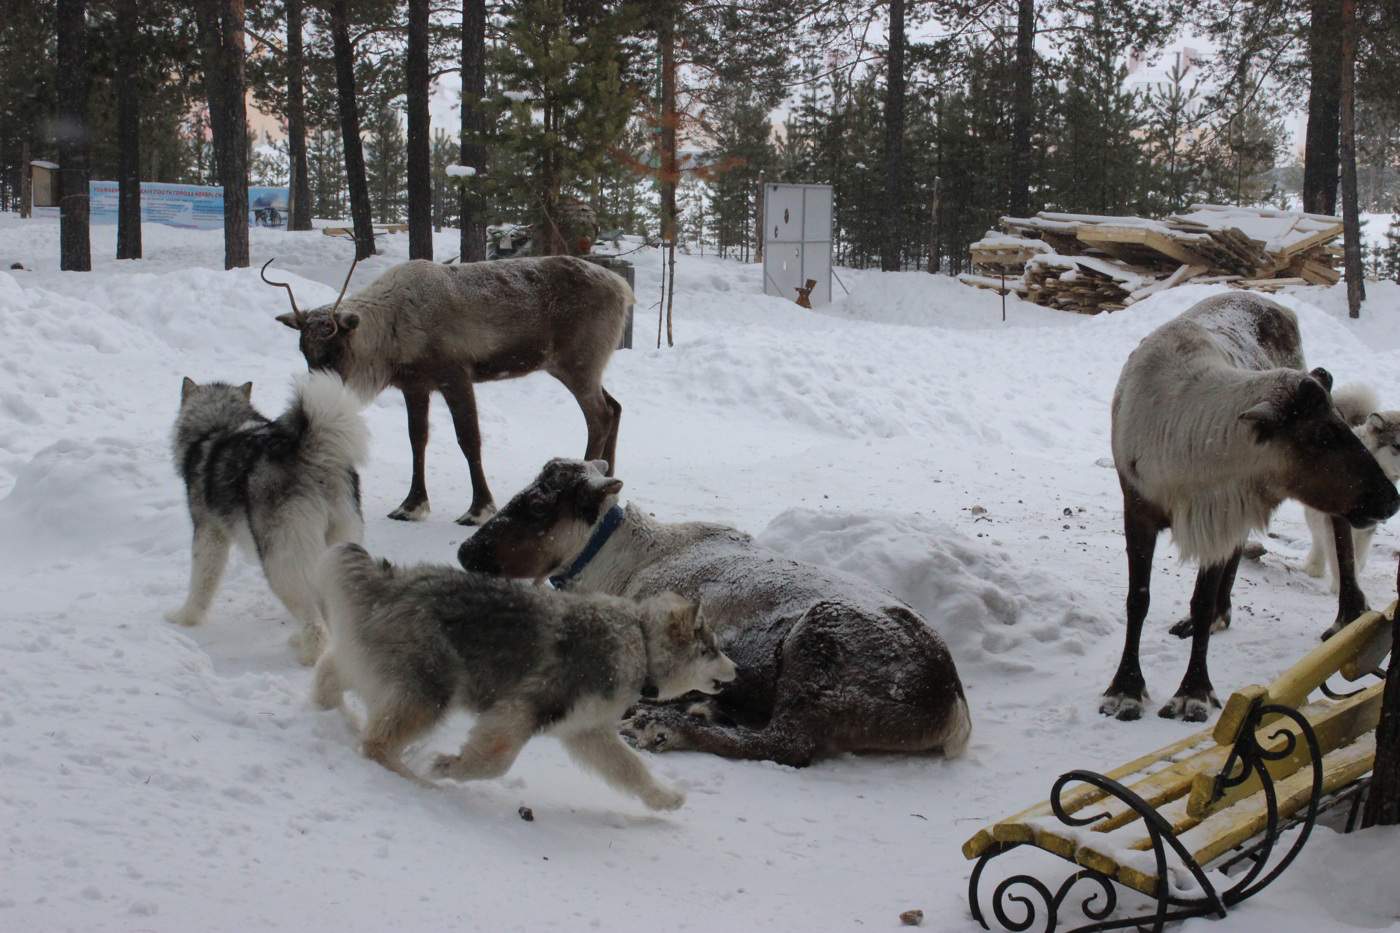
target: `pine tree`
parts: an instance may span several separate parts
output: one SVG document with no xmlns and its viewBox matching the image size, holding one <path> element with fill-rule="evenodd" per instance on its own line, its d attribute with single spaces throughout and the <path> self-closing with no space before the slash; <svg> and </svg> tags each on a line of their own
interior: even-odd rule
<svg viewBox="0 0 1400 933">
<path fill-rule="evenodd" d="M 323 218 L 342 218 L 345 213 L 343 160 L 339 133 L 328 129 L 322 129 L 311 135 L 308 144 L 308 171 L 313 216 Z"/>
<path fill-rule="evenodd" d="M 510 114 L 497 123 L 498 143 L 530 166 L 526 174 L 513 176 L 498 168 L 488 175 L 496 196 L 531 206 L 534 221 L 540 226 L 536 246 L 549 255 L 569 251 L 575 245 L 560 207 L 566 195 L 580 195 L 580 186 L 596 176 L 614 141 L 621 137 L 633 104 L 633 95 L 622 81 L 624 54 L 621 37 L 626 35 L 630 8 L 618 2 L 581 5 L 559 0 L 516 0 L 508 5 L 504 39 L 497 48 L 492 62 L 508 96 Z"/>
<path fill-rule="evenodd" d="M 1148 90 L 1144 98 L 1145 107 L 1143 137 L 1146 153 L 1153 170 L 1145 194 L 1145 213 L 1149 216 L 1161 216 L 1181 210 L 1204 197 L 1199 187 L 1203 159 L 1202 146 L 1206 106 L 1199 92 L 1199 78 L 1187 84 L 1185 67 L 1178 52 L 1177 60 L 1169 72 L 1166 84 Z"/>
<path fill-rule="evenodd" d="M 399 223 L 403 220 L 406 203 L 405 184 L 406 138 L 398 106 L 384 95 L 376 101 L 371 101 L 366 128 L 367 134 L 364 144 L 365 164 L 370 199 L 377 223 Z"/>
<path fill-rule="evenodd" d="M 1382 274 L 1389 277 L 1392 281 L 1400 282 L 1400 198 L 1393 204 L 1393 212 L 1391 222 L 1385 234 L 1386 243 L 1382 248 Z"/>
<path fill-rule="evenodd" d="M 1059 210 L 1070 212 L 1121 215 L 1140 211 L 1140 187 L 1146 165 L 1140 141 L 1144 119 L 1140 96 L 1122 89 L 1128 72 L 1122 62 L 1126 50 L 1119 35 L 1110 29 L 1105 18 L 1093 12 L 1071 43 L 1063 67 L 1057 119 L 1060 130 L 1045 201 Z"/>
<path fill-rule="evenodd" d="M 776 167 L 774 151 L 771 142 L 772 129 L 768 107 L 750 88 L 736 87 L 707 111 L 705 126 L 714 143 L 709 152 L 710 165 L 706 169 L 710 190 L 710 222 L 715 231 L 716 247 L 720 253 L 747 261 L 755 238 L 754 224 L 760 189 L 760 179 Z"/>
</svg>

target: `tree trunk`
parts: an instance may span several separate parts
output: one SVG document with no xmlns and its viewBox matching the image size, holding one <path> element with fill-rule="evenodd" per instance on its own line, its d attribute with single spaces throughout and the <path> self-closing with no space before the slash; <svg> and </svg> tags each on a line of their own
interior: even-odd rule
<svg viewBox="0 0 1400 933">
<path fill-rule="evenodd" d="M 679 177 L 677 157 L 677 142 L 679 118 L 676 96 L 676 33 L 675 7 L 669 3 L 659 25 L 659 42 L 661 54 L 661 110 L 659 174 L 662 241 L 669 260 L 669 269 L 673 271 L 677 220 L 676 196 Z M 672 308 L 673 304 L 673 278 L 668 275 L 667 280 L 671 284 L 666 291 L 665 316 L 667 346 L 673 346 Z"/>
<path fill-rule="evenodd" d="M 225 269 L 249 267 L 247 132 L 244 33 L 245 0 L 219 0 L 216 59 L 218 82 L 211 95 L 211 114 L 218 168 L 218 179 L 223 188 Z M 217 107 L 212 105 L 215 98 L 219 101 Z"/>
<path fill-rule="evenodd" d="M 20 216 L 24 219 L 30 218 L 32 214 L 32 182 L 31 151 L 29 139 L 25 137 L 21 143 L 21 168 L 20 191 Z"/>
<path fill-rule="evenodd" d="M 405 68 L 407 123 L 406 183 L 407 199 L 407 215 L 410 259 L 433 260 L 431 138 L 429 102 L 429 0 L 408 0 L 408 29 Z"/>
<path fill-rule="evenodd" d="M 902 225 L 904 190 L 904 165 L 903 142 L 905 124 L 904 105 L 905 0 L 890 0 L 888 65 L 884 163 L 885 175 L 885 201 L 884 236 L 881 251 L 881 270 L 886 271 L 898 271 L 902 264 Z"/>
<path fill-rule="evenodd" d="M 1341 0 L 1311 0 L 1311 19 L 1309 31 L 1310 87 L 1305 145 L 1303 189 L 1303 205 L 1306 212 L 1335 215 L 1338 180 L 1341 91 Z"/>
<path fill-rule="evenodd" d="M 1035 0 L 1019 0 L 1017 39 L 1013 95 L 1011 173 L 1008 206 L 1009 213 L 1016 217 L 1030 217 L 1031 125 L 1034 116 L 1033 83 L 1035 20 Z"/>
<path fill-rule="evenodd" d="M 349 190 L 350 210 L 357 259 L 364 259 L 375 254 L 372 213 L 364 160 L 354 74 L 354 51 L 350 40 L 348 0 L 331 0 L 330 16 L 335 62 L 338 108 L 341 126 L 347 186 Z"/>
<path fill-rule="evenodd" d="M 1364 272 L 1361 253 L 1355 138 L 1355 68 L 1357 43 L 1356 28 L 1356 0 L 1342 0 L 1342 36 L 1340 142 L 1344 236 L 1344 262 L 1350 318 L 1358 318 L 1365 298 Z"/>
<path fill-rule="evenodd" d="M 89 83 L 86 31 L 86 0 L 59 0 L 56 9 L 58 111 L 55 132 L 59 145 L 61 269 L 65 271 L 91 271 L 89 212 L 88 125 L 87 107 Z"/>
<path fill-rule="evenodd" d="M 463 6 L 461 71 L 462 75 L 461 124 L 461 164 L 473 168 L 477 174 L 463 181 L 460 203 L 461 208 L 460 249 L 462 262 L 480 261 L 486 259 L 486 239 L 483 204 L 476 192 L 482 182 L 480 178 L 486 167 L 484 136 L 485 122 L 481 104 L 485 94 L 485 0 L 464 0 Z"/>
<path fill-rule="evenodd" d="M 136 0 L 118 0 L 115 7 L 119 40 L 117 47 L 118 70 L 125 78 L 116 82 L 118 154 L 118 216 L 117 259 L 138 259 L 142 257 L 141 201 L 140 182 L 140 104 L 136 77 L 139 69 L 139 15 Z"/>
<path fill-rule="evenodd" d="M 311 218 L 312 213 L 307 154 L 307 131 L 305 115 L 303 29 L 302 0 L 287 0 L 287 27 L 288 107 L 287 111 L 290 197 L 288 229 L 294 231 L 308 231 L 312 229 Z"/>
</svg>

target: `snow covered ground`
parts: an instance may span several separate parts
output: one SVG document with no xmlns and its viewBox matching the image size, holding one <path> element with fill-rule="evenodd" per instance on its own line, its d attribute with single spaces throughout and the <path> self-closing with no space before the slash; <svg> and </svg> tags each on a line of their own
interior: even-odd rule
<svg viewBox="0 0 1400 933">
<path fill-rule="evenodd" d="M 285 642 L 293 626 L 252 563 L 236 558 L 205 628 L 181 630 L 161 618 L 184 597 L 190 526 L 167 444 L 182 377 L 254 382 L 254 403 L 278 413 L 302 364 L 293 334 L 273 320 L 285 296 L 259 282 L 256 266 L 272 255 L 307 305 L 334 296 L 352 249 L 340 238 L 252 230 L 254 269 L 223 272 L 221 235 L 145 227 L 146 261 L 113 262 L 115 228 L 94 228 L 94 273 L 58 273 L 57 225 L 0 215 L 0 271 L 0 311 L 0 931 L 837 930 L 897 928 L 902 910 L 923 909 L 927 930 L 970 931 L 962 842 L 984 824 L 1044 798 L 1055 775 L 1072 768 L 1108 769 L 1194 728 L 1155 718 L 1120 724 L 1095 711 L 1120 652 L 1124 582 L 1119 492 L 1109 458 L 1109 402 L 1121 363 L 1143 334 L 1215 289 L 1184 286 L 1112 315 L 1077 317 L 1008 300 L 936 276 L 838 270 L 837 302 L 815 313 L 762 294 L 758 266 L 680 257 L 674 347 L 655 349 L 659 262 L 654 250 L 639 251 L 636 349 L 615 355 L 606 383 L 625 408 L 617 467 L 629 497 L 667 520 L 710 519 L 753 531 L 775 548 L 872 578 L 917 606 L 949 641 L 968 691 L 975 731 L 965 758 L 844 757 L 803 770 L 682 753 L 652 757 L 656 772 L 690 792 L 685 809 L 657 816 L 577 769 L 550 738 L 531 743 L 507 779 L 429 791 L 360 758 L 343 718 L 308 707 L 309 676 Z M 1298 506 L 1277 514 L 1263 559 L 1240 568 L 1234 628 L 1212 640 L 1212 673 L 1220 694 L 1273 677 L 1309 649 L 1336 609 L 1333 596 L 1299 570 L 1309 542 Z M 1393 884 L 1394 829 L 1343 837 L 1323 827 L 1282 881 L 1231 913 L 1229 931 L 1330 930 L 1390 926 L 1400 915 L 1400 891 Z M 427 475 L 435 512 L 421 525 L 388 521 L 410 474 L 401 398 L 388 392 L 366 410 L 374 441 L 364 484 L 369 549 L 394 560 L 452 562 L 471 489 L 438 398 Z M 551 456 L 583 453 L 584 422 L 563 387 L 541 375 L 479 387 L 486 470 L 502 502 Z M 1346 319 L 1344 289 L 1308 289 L 1281 298 L 1300 313 L 1310 363 L 1376 386 L 1385 404 L 1400 408 L 1400 286 L 1374 283 L 1361 321 Z M 1183 611 L 1193 573 L 1163 544 L 1142 653 L 1151 691 L 1163 701 L 1180 681 L 1188 647 L 1165 631 Z M 1374 605 L 1390 601 L 1396 531 L 1381 529 L 1364 583 Z M 407 255 L 403 236 L 356 273 L 357 286 Z M 467 721 L 454 718 L 412 761 L 460 742 Z M 455 233 L 437 238 L 439 257 L 455 255 Z"/>
</svg>

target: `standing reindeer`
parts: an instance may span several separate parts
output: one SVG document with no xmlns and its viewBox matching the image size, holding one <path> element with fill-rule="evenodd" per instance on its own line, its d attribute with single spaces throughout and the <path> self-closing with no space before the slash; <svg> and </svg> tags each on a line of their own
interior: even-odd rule
<svg viewBox="0 0 1400 933">
<path fill-rule="evenodd" d="M 473 489 L 472 506 L 456 521 L 465 525 L 480 524 L 496 511 L 481 463 L 481 441 L 473 384 L 512 378 L 543 370 L 556 378 L 575 396 L 588 425 L 585 458 L 606 460 L 612 472 L 622 407 L 602 386 L 602 373 L 618 343 L 633 294 L 624 279 L 598 265 L 573 257 L 540 257 L 451 265 L 415 260 L 392 267 L 359 293 L 313 310 L 299 311 L 289 285 L 262 277 L 269 284 L 287 288 L 293 311 L 276 319 L 300 332 L 300 348 L 310 368 L 336 371 L 360 395 L 369 400 L 390 386 L 400 388 L 405 400 L 413 465 L 411 485 L 405 500 L 388 517 L 401 520 L 421 520 L 430 510 L 423 471 L 431 393 L 440 391 L 451 412 L 459 444 L 468 462 Z"/>
<path fill-rule="evenodd" d="M 1330 395 L 1331 376 L 1321 369 L 1306 373 L 1299 327 L 1293 312 L 1252 292 L 1210 296 L 1147 335 L 1125 363 L 1112 401 L 1112 449 L 1124 499 L 1124 522 L 1128 565 L 1127 624 L 1123 656 L 1099 710 L 1123 720 L 1138 719 L 1148 698 L 1139 658 L 1139 639 L 1150 601 L 1149 584 L 1156 538 L 1169 528 L 1182 557 L 1199 563 L 1187 629 L 1193 640 L 1187 671 L 1176 694 L 1158 713 L 1164 717 L 1203 722 L 1217 701 L 1206 666 L 1210 632 L 1230 625 L 1232 587 L 1248 532 L 1263 529 L 1282 500 L 1290 498 L 1363 529 L 1396 513 L 1400 498 L 1376 460 L 1338 414 Z"/>
</svg>

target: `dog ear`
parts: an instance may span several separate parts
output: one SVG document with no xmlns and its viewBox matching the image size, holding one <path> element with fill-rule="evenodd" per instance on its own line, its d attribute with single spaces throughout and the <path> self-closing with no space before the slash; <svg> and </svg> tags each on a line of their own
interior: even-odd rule
<svg viewBox="0 0 1400 933">
<path fill-rule="evenodd" d="M 302 328 L 301 320 L 295 315 L 291 313 L 285 313 L 276 316 L 276 320 L 282 323 L 289 328 L 300 331 Z"/>
<path fill-rule="evenodd" d="M 1373 412 L 1368 415 L 1365 423 L 1368 428 L 1372 430 L 1382 430 L 1387 426 L 1386 417 L 1380 412 Z"/>
<path fill-rule="evenodd" d="M 183 403 L 190 395 L 198 386 L 193 380 L 188 377 L 183 377 L 181 393 L 181 399 Z"/>
<path fill-rule="evenodd" d="M 664 601 L 664 610 L 668 618 L 669 628 L 673 635 L 680 637 L 689 637 L 699 628 L 699 606 L 672 591 L 661 595 L 660 599 Z"/>
<path fill-rule="evenodd" d="M 251 401 L 251 394 L 253 383 L 250 381 L 239 387 L 239 388 L 246 401 Z"/>
</svg>

